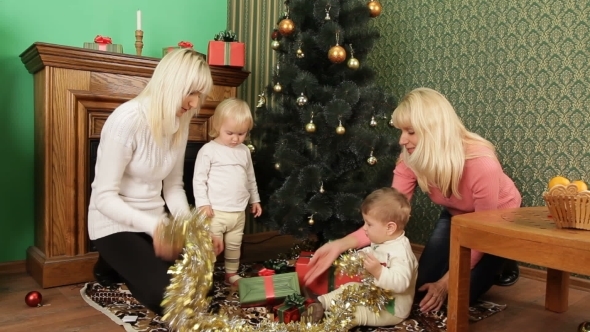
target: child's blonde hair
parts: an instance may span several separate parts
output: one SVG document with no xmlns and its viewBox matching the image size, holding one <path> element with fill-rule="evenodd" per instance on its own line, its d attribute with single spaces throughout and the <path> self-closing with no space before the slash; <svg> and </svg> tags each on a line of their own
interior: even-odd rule
<svg viewBox="0 0 590 332">
<path fill-rule="evenodd" d="M 146 115 L 150 130 L 156 143 L 160 145 L 164 137 L 171 137 L 174 145 L 180 144 L 187 135 L 190 120 L 200 109 L 213 85 L 210 69 L 206 61 L 195 51 L 191 49 L 178 49 L 169 53 L 158 63 L 150 80 L 136 99 L 145 105 L 147 109 Z M 195 92 L 199 94 L 200 107 L 184 113 L 179 119 L 179 125 L 177 128 L 177 112 L 181 108 L 184 98 Z"/>
<path fill-rule="evenodd" d="M 399 230 L 403 230 L 408 222 L 410 216 L 411 208 L 410 204 L 406 196 L 394 188 L 388 187 L 384 187 L 374 191 L 366 197 L 361 205 L 361 210 L 362 214 L 371 216 L 384 223 L 393 222 L 397 224 Z"/>
<path fill-rule="evenodd" d="M 248 104 L 243 100 L 235 98 L 228 98 L 221 102 L 216 108 L 214 114 L 211 118 L 211 129 L 208 135 L 212 138 L 215 138 L 219 136 L 220 128 L 226 118 L 231 118 L 235 121 L 237 125 L 242 126 L 242 125 L 247 126 L 249 132 L 253 127 L 253 118 Z"/>
</svg>

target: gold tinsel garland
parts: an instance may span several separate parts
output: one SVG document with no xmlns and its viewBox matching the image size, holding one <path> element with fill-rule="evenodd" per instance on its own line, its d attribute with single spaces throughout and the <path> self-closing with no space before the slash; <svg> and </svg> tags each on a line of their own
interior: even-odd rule
<svg viewBox="0 0 590 332">
<path fill-rule="evenodd" d="M 175 218 L 162 225 L 164 237 L 175 241 L 184 238 L 186 243 L 182 257 L 168 271 L 172 274 L 171 283 L 167 288 L 162 306 L 166 309 L 163 319 L 168 322 L 172 330 L 177 332 L 194 331 L 236 331 L 240 332 L 261 331 L 295 332 L 347 331 L 354 326 L 353 321 L 357 305 L 366 306 L 377 312 L 383 309 L 392 296 L 388 292 L 375 286 L 371 277 L 364 278 L 363 284 L 355 284 L 345 288 L 341 294 L 334 302 L 333 309 L 321 323 L 312 325 L 304 322 L 292 322 L 287 324 L 269 321 L 264 321 L 254 327 L 242 318 L 230 318 L 225 313 L 215 314 L 208 313 L 210 300 L 206 295 L 212 284 L 215 257 L 209 231 L 210 219 L 195 209 L 189 215 Z M 354 251 L 342 256 L 336 264 L 343 273 L 355 273 L 362 268 L 362 253 Z"/>
</svg>

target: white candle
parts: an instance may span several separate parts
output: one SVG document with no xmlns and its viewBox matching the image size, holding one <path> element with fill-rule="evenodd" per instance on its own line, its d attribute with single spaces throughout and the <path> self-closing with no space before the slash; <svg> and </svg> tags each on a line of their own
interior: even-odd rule
<svg viewBox="0 0 590 332">
<path fill-rule="evenodd" d="M 142 30 L 141 25 L 141 11 L 139 10 L 137 10 L 137 25 L 136 30 Z"/>
</svg>

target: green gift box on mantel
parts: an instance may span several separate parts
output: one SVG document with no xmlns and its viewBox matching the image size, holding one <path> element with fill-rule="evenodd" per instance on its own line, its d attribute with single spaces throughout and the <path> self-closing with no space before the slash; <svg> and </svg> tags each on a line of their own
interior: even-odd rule
<svg viewBox="0 0 590 332">
<path fill-rule="evenodd" d="M 242 307 L 247 307 L 273 305 L 280 302 L 288 296 L 292 294 L 300 295 L 300 289 L 297 275 L 295 272 L 280 274 L 274 274 L 273 270 L 264 268 L 259 272 L 259 277 L 243 278 L 239 280 L 239 300 Z"/>
<path fill-rule="evenodd" d="M 123 48 L 121 44 L 112 44 L 111 38 L 109 37 L 99 35 L 95 37 L 94 42 L 90 43 L 91 42 L 85 42 L 83 47 L 89 49 L 99 50 L 104 51 L 116 53 L 123 53 Z"/>
</svg>

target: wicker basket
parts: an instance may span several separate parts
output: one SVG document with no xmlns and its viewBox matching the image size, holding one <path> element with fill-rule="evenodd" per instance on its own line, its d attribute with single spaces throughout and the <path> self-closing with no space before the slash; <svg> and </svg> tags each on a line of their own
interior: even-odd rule
<svg viewBox="0 0 590 332">
<path fill-rule="evenodd" d="M 569 185 L 555 185 L 550 191 L 543 194 L 544 200 L 555 223 L 558 228 L 570 228 L 590 230 L 590 191 L 579 192 L 576 185 L 571 184 Z"/>
</svg>

